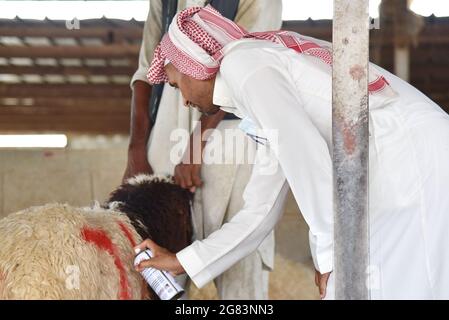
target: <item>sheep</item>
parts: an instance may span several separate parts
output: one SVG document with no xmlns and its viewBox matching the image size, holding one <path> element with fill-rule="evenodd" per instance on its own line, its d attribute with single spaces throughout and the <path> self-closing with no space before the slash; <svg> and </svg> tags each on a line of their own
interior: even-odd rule
<svg viewBox="0 0 449 320">
<path fill-rule="evenodd" d="M 173 183 L 172 177 L 140 175 L 130 179 L 111 194 L 109 200 L 102 206 L 97 204 L 91 207 L 79 208 L 64 204 L 49 204 L 30 208 L 11 214 L 0 220 L 0 299 L 98 299 L 102 300 L 117 299 L 156 299 L 156 296 L 133 267 L 133 247 L 146 238 L 150 238 L 175 253 L 190 244 L 192 236 L 190 210 L 191 194 Z"/>
</svg>

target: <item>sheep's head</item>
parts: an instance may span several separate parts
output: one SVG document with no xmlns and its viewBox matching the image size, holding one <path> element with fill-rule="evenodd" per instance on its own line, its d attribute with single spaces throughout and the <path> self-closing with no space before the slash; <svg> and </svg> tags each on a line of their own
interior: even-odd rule
<svg viewBox="0 0 449 320">
<path fill-rule="evenodd" d="M 129 217 L 133 225 L 142 238 L 151 238 L 158 244 L 173 252 L 178 252 L 187 246 L 191 243 L 192 233 L 190 207 L 190 203 L 192 199 L 192 194 L 188 191 L 174 184 L 173 178 L 169 176 L 145 175 L 138 175 L 128 180 L 116 190 L 112 192 L 106 206 L 124 213 Z"/>
</svg>

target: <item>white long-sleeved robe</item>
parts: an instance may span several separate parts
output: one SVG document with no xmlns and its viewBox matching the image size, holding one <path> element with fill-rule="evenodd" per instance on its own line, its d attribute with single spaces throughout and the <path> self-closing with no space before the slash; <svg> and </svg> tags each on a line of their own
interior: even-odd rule
<svg viewBox="0 0 449 320">
<path fill-rule="evenodd" d="M 204 240 L 196 242 L 176 255 L 197 286 L 202 286 L 256 248 L 258 244 L 272 229 L 280 218 L 278 211 L 273 210 L 288 181 L 304 217 L 310 228 L 310 245 L 315 266 L 322 274 L 333 270 L 333 223 L 331 137 L 332 123 L 331 118 L 332 98 L 331 68 L 320 60 L 268 42 L 255 40 L 243 40 L 227 45 L 221 69 L 217 76 L 214 91 L 214 103 L 253 124 L 256 129 L 277 130 L 278 136 L 267 146 L 258 149 L 261 154 L 266 148 L 273 149 L 271 154 L 264 157 L 275 157 L 281 166 L 271 175 L 263 175 L 256 165 L 244 194 L 245 206 L 230 222 Z M 370 94 L 370 179 L 369 183 L 370 245 L 370 291 L 372 299 L 434 299 L 449 298 L 449 251 L 445 248 L 449 241 L 449 198 L 445 194 L 449 187 L 449 116 L 438 106 L 415 88 L 383 69 L 375 66 L 397 93 L 396 98 Z M 330 276 L 328 298 L 333 298 L 334 278 Z"/>
</svg>

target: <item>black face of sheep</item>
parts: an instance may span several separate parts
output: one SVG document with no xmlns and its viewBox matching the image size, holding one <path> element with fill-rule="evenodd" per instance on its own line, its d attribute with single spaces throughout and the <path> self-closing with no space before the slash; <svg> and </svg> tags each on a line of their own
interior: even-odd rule
<svg viewBox="0 0 449 320">
<path fill-rule="evenodd" d="M 161 246 L 173 252 L 177 252 L 183 249 L 191 243 L 192 235 L 192 231 L 190 209 L 190 203 L 192 199 L 192 194 L 188 191 L 174 184 L 171 177 L 160 177 L 140 175 L 130 179 L 111 194 L 106 206 L 111 208 L 111 206 L 127 215 L 139 235 L 144 239 L 151 239 Z"/>
</svg>

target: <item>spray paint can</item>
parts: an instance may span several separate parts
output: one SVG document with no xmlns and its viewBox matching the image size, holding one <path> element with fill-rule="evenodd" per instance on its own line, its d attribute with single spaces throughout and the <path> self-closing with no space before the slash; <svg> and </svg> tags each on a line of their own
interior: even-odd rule
<svg viewBox="0 0 449 320">
<path fill-rule="evenodd" d="M 141 274 L 150 286 L 159 297 L 162 300 L 176 300 L 180 298 L 184 293 L 184 289 L 177 283 L 172 275 L 165 271 L 158 270 L 153 268 L 146 268 L 141 271 Z M 147 249 L 140 252 L 136 252 L 137 254 L 134 261 L 134 265 L 136 266 L 142 261 L 151 259 L 153 256 L 151 250 Z"/>
</svg>

